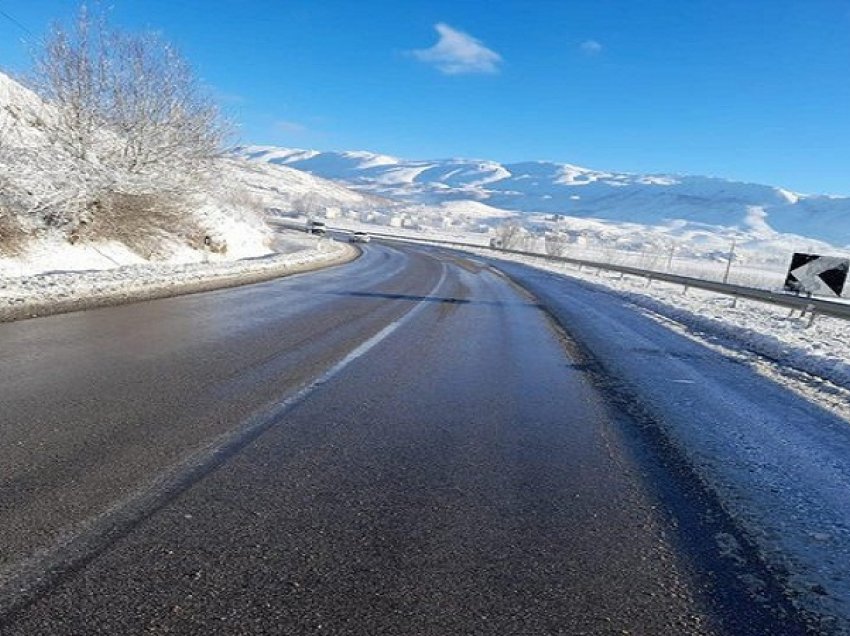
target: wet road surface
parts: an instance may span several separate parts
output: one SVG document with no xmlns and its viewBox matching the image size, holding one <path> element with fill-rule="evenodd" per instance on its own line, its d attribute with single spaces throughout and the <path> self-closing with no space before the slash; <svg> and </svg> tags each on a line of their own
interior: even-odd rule
<svg viewBox="0 0 850 636">
<path fill-rule="evenodd" d="M 763 575 L 757 562 L 724 552 L 723 537 L 735 532 L 716 505 L 671 465 L 627 414 L 608 402 L 536 300 L 482 264 L 435 250 L 372 244 L 354 264 L 269 283 L 0 326 L 0 633 L 5 634 L 259 634 L 801 634 L 798 619 L 779 595 L 766 590 L 747 591 L 747 574 Z"/>
</svg>

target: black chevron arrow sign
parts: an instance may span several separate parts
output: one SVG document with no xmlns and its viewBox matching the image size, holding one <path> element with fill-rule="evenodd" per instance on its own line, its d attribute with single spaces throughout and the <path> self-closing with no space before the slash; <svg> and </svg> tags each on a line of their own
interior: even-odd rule
<svg viewBox="0 0 850 636">
<path fill-rule="evenodd" d="M 805 293 L 814 295 L 841 296 L 850 268 L 850 259 L 838 257 L 799 253 L 794 253 L 785 282 L 785 290 L 797 293 Z"/>
</svg>

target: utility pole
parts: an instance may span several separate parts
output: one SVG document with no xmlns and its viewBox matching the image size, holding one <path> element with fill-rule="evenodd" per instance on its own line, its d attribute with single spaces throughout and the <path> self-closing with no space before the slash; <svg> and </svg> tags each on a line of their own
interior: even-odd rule
<svg viewBox="0 0 850 636">
<path fill-rule="evenodd" d="M 734 257 L 736 245 L 736 240 L 737 239 L 733 238 L 729 253 L 727 264 L 723 279 L 724 284 L 728 283 L 731 268 Z"/>
</svg>

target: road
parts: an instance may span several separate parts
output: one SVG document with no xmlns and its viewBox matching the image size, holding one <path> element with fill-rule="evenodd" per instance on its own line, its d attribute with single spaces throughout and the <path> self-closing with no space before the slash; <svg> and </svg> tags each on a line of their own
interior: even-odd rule
<svg viewBox="0 0 850 636">
<path fill-rule="evenodd" d="M 0 633 L 6 634 L 609 634 L 804 634 L 803 621 L 769 581 L 754 591 L 747 581 L 771 579 L 746 549 L 729 555 L 728 540 L 744 543 L 718 505 L 621 404 L 612 403 L 537 300 L 483 263 L 427 248 L 371 244 L 359 260 L 345 266 L 245 287 L 0 325 Z"/>
</svg>

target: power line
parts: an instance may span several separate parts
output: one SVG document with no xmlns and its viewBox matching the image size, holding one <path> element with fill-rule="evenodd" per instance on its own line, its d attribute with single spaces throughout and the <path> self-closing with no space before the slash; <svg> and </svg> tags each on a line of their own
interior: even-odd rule
<svg viewBox="0 0 850 636">
<path fill-rule="evenodd" d="M 15 18 L 9 14 L 0 7 L 0 16 L 4 17 L 13 24 L 28 34 L 34 36 L 33 32 L 23 24 Z"/>
</svg>

